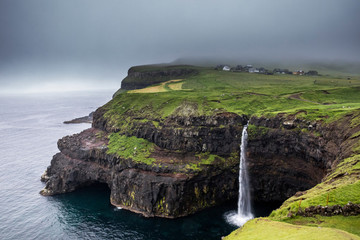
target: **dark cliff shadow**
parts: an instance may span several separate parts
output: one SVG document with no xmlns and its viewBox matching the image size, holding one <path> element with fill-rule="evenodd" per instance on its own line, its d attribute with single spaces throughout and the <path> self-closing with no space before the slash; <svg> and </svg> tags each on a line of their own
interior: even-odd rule
<svg viewBox="0 0 360 240">
<path fill-rule="evenodd" d="M 79 189 L 74 192 L 52 196 L 48 198 L 52 205 L 58 209 L 58 218 L 65 238 L 96 239 L 151 239 L 149 240 L 172 239 L 176 240 L 185 239 L 219 239 L 223 236 L 227 235 L 236 228 L 227 224 L 223 214 L 236 208 L 236 201 L 231 202 L 205 210 L 193 215 L 176 219 L 150 218 L 146 218 L 141 215 L 125 210 L 116 208 L 110 204 L 110 190 L 106 184 L 101 184 L 97 183 L 90 186 L 84 187 Z"/>
</svg>

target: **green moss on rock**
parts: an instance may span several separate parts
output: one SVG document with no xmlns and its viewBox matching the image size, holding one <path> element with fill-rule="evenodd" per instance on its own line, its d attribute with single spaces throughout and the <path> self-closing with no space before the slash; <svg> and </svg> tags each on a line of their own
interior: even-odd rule
<svg viewBox="0 0 360 240">
<path fill-rule="evenodd" d="M 116 133 L 113 133 L 109 135 L 108 151 L 106 152 L 109 154 L 114 154 L 119 157 L 127 159 L 131 159 L 136 162 L 143 163 L 150 165 L 156 160 L 149 157 L 154 148 L 154 144 L 144 139 L 135 137 L 134 136 L 130 137 Z"/>
<path fill-rule="evenodd" d="M 260 138 L 268 133 L 269 129 L 269 128 L 261 126 L 257 126 L 255 125 L 249 124 L 247 129 L 248 135 L 249 140 L 257 138 Z"/>
</svg>

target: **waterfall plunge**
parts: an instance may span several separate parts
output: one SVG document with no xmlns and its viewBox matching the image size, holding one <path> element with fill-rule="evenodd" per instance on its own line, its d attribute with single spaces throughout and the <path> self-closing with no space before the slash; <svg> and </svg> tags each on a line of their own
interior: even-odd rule
<svg viewBox="0 0 360 240">
<path fill-rule="evenodd" d="M 246 151 L 248 134 L 247 133 L 247 125 L 245 125 L 242 132 L 242 136 L 240 150 L 240 154 L 239 177 L 239 190 L 238 209 L 237 213 L 233 212 L 228 214 L 227 218 L 228 222 L 232 224 L 237 226 L 241 226 L 254 217 L 251 212 L 251 203 L 249 187 L 249 179 L 247 171 L 246 160 Z"/>
</svg>

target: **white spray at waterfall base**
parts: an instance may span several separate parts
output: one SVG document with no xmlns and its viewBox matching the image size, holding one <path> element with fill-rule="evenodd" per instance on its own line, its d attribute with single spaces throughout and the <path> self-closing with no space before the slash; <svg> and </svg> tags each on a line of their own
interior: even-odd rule
<svg viewBox="0 0 360 240">
<path fill-rule="evenodd" d="M 253 218 L 253 214 L 251 212 L 251 200 L 249 188 L 249 179 L 247 171 L 246 158 L 246 151 L 248 134 L 247 133 L 247 125 L 245 125 L 242 132 L 242 136 L 240 150 L 239 178 L 239 191 L 238 208 L 237 212 L 232 212 L 227 214 L 226 218 L 229 223 L 237 226 L 241 226 L 249 220 Z"/>
</svg>

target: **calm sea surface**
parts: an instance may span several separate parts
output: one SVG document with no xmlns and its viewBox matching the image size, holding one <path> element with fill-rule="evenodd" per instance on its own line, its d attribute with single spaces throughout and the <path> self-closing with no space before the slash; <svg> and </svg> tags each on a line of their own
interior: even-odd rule
<svg viewBox="0 0 360 240">
<path fill-rule="evenodd" d="M 229 233 L 236 228 L 228 224 L 225 219 L 226 213 L 237 208 L 235 203 L 213 208 L 192 216 L 174 220 L 155 218 L 146 218 L 131 212 L 114 208 L 109 202 L 110 190 L 106 187 L 100 185 L 82 189 L 72 193 L 48 197 L 40 196 L 39 191 L 45 186 L 40 180 L 41 175 L 50 163 L 53 155 L 57 152 L 57 140 L 64 136 L 79 132 L 90 127 L 90 124 L 80 124 L 64 125 L 63 121 L 87 115 L 98 107 L 110 100 L 113 92 L 74 93 L 22 96 L 0 96 L 0 239 L 126 239 L 130 240 L 141 239 L 151 240 L 156 239 L 219 239 Z M 255 215 L 267 214 L 267 210 L 257 208 L 259 212 Z"/>
</svg>

